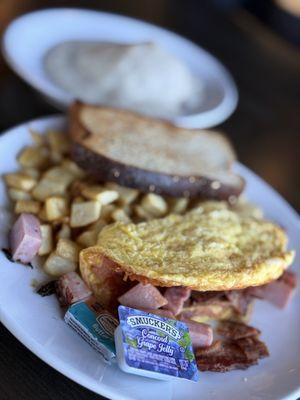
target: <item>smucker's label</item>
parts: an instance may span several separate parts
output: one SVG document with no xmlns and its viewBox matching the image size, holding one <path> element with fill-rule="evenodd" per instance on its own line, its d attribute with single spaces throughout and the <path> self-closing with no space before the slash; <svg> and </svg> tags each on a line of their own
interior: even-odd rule
<svg viewBox="0 0 300 400">
<path fill-rule="evenodd" d="M 122 342 L 124 359 L 128 367 L 143 370 L 155 372 L 181 378 L 197 381 L 199 377 L 188 329 L 185 323 L 123 306 L 119 306 L 119 312 L 120 328 L 122 332 Z"/>
</svg>

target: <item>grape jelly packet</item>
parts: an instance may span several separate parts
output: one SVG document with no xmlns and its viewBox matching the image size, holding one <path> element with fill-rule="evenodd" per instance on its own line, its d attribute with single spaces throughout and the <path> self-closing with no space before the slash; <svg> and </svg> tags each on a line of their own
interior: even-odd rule
<svg viewBox="0 0 300 400">
<path fill-rule="evenodd" d="M 115 341 L 118 365 L 123 371 L 139 375 L 158 379 L 167 380 L 175 378 L 182 378 L 194 381 L 198 381 L 199 377 L 188 328 L 186 324 L 180 321 L 167 318 L 124 306 L 118 308 L 120 324 L 115 332 Z"/>
</svg>

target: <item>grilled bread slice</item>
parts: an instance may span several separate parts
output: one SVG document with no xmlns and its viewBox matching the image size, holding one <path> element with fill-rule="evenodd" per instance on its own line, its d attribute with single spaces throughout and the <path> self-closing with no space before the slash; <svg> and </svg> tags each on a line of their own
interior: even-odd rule
<svg viewBox="0 0 300 400">
<path fill-rule="evenodd" d="M 81 254 L 81 263 L 88 266 L 90 254 L 97 253 L 110 261 L 110 267 L 118 272 L 123 271 L 126 277 L 143 282 L 149 282 L 158 286 L 184 286 L 200 291 L 211 291 L 240 289 L 252 286 L 262 285 L 278 278 L 293 260 L 294 255 L 293 251 L 286 251 L 287 237 L 283 230 L 271 222 L 264 220 L 242 215 L 225 208 L 213 207 L 213 202 L 205 202 L 202 206 L 184 215 L 171 215 L 167 217 L 137 224 L 130 224 L 118 223 L 107 226 L 100 233 L 97 246 L 83 250 Z"/>
<path fill-rule="evenodd" d="M 227 199 L 231 196 L 238 196 L 244 188 L 244 180 L 230 170 L 235 157 L 230 144 L 224 136 L 216 132 L 200 130 L 189 130 L 176 127 L 165 121 L 153 119 L 128 111 L 104 107 L 87 105 L 76 101 L 70 109 L 70 135 L 73 143 L 72 150 L 73 159 L 83 168 L 87 170 L 100 181 L 114 181 L 123 186 L 137 188 L 145 192 L 154 192 L 175 197 L 198 197 L 218 199 Z"/>
</svg>

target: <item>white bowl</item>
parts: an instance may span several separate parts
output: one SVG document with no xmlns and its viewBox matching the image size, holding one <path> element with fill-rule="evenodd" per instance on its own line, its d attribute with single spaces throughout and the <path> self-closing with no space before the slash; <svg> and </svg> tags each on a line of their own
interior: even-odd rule
<svg viewBox="0 0 300 400">
<path fill-rule="evenodd" d="M 70 40 L 92 40 L 131 43 L 150 41 L 156 42 L 185 62 L 193 74 L 203 82 L 204 86 L 203 100 L 199 106 L 199 113 L 174 117 L 171 121 L 179 126 L 190 128 L 206 128 L 214 126 L 222 122 L 230 116 L 236 107 L 238 98 L 237 89 L 231 76 L 218 60 L 198 46 L 174 33 L 147 23 L 119 15 L 80 9 L 53 8 L 30 13 L 19 17 L 10 24 L 3 35 L 3 54 L 7 62 L 16 73 L 40 93 L 50 102 L 60 109 L 65 110 L 73 100 L 72 96 L 54 84 L 45 73 L 43 66 L 43 59 L 48 50 L 59 43 Z"/>
<path fill-rule="evenodd" d="M 18 263 L 11 264 L 0 250 L 0 320 L 23 344 L 44 361 L 74 381 L 108 398 L 118 400 L 151 400 L 155 399 L 174 400 L 220 400 L 294 400 L 300 397 L 300 347 L 299 343 L 300 317 L 300 290 L 286 310 L 279 310 L 267 303 L 258 301 L 255 307 L 252 324 L 262 330 L 262 338 L 266 343 L 270 351 L 270 357 L 260 361 L 258 365 L 244 371 L 233 371 L 225 374 L 211 373 L 200 373 L 200 382 L 164 382 L 127 374 L 118 369 L 116 364 L 110 366 L 104 363 L 99 354 L 95 351 L 64 323 L 62 313 L 55 296 L 41 297 L 36 294 L 31 285 L 33 279 L 42 280 L 43 276 L 39 268 L 29 269 Z M 298 214 L 269 186 L 244 166 L 236 165 L 237 170 L 247 181 L 246 193 L 250 200 L 258 204 L 265 210 L 267 217 L 286 228 L 290 241 L 290 247 L 297 250 L 297 256 L 293 268 L 299 266 L 300 258 L 300 223 Z M 21 148 L 32 143 L 29 128 L 42 133 L 51 129 L 62 129 L 67 124 L 64 117 L 49 117 L 27 123 L 12 129 L 0 137 L 0 175 L 14 170 L 18 167 L 16 158 Z M 7 206 L 8 202 L 4 185 L 0 179 L 0 248 L 4 246 L 7 235 L 2 207 Z M 23 378 L 30 372 L 25 370 Z"/>
</svg>

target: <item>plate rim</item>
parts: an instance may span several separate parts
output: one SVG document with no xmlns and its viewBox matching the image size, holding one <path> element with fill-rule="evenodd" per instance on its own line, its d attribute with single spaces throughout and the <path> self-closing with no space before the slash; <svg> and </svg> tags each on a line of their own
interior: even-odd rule
<svg viewBox="0 0 300 400">
<path fill-rule="evenodd" d="M 98 383 L 90 379 L 87 380 L 86 375 L 81 372 L 70 364 L 66 362 L 49 352 L 43 351 L 43 346 L 33 339 L 21 327 L 16 320 L 9 316 L 0 304 L 0 321 L 13 336 L 30 351 L 47 364 L 74 382 L 86 388 L 99 395 L 99 394 L 113 400 L 131 400 L 131 398 L 122 394 L 117 394 L 111 391 L 111 387 L 102 382 Z M 65 123 L 67 120 L 67 116 L 62 114 L 56 114 L 32 119 L 16 125 L 4 131 L 0 136 L 0 146 L 5 138 L 19 129 L 28 129 L 31 124 L 40 123 L 52 124 L 53 123 Z M 288 209 L 291 214 L 297 230 L 300 232 L 300 217 L 298 213 L 275 189 L 249 168 L 240 163 L 236 163 L 237 169 L 251 174 L 265 185 L 275 194 L 282 204 Z M 299 387 L 291 392 L 287 393 L 281 400 L 294 400 L 300 396 L 300 384 Z"/>
<path fill-rule="evenodd" d="M 169 119 L 174 124 L 180 127 L 205 129 L 213 127 L 220 124 L 228 119 L 233 113 L 236 110 L 239 98 L 238 90 L 234 78 L 226 66 L 220 60 L 207 50 L 191 40 L 173 31 L 152 23 L 132 17 L 116 13 L 105 12 L 92 9 L 76 7 L 54 7 L 29 12 L 17 17 L 8 24 L 3 33 L 1 43 L 1 49 L 3 57 L 12 70 L 25 82 L 44 97 L 49 102 L 64 111 L 67 107 L 67 103 L 73 97 L 66 92 L 61 99 L 51 93 L 50 94 L 45 91 L 40 79 L 36 79 L 21 65 L 16 60 L 15 54 L 8 44 L 10 34 L 21 21 L 32 18 L 32 16 L 55 13 L 74 12 L 78 14 L 82 13 L 98 15 L 101 18 L 108 18 L 131 23 L 143 25 L 169 36 L 173 40 L 178 42 L 182 45 L 193 47 L 196 51 L 201 51 L 206 58 L 218 68 L 220 75 L 220 79 L 225 92 L 224 99 L 216 107 L 203 112 L 189 115 L 175 116 Z"/>
</svg>

